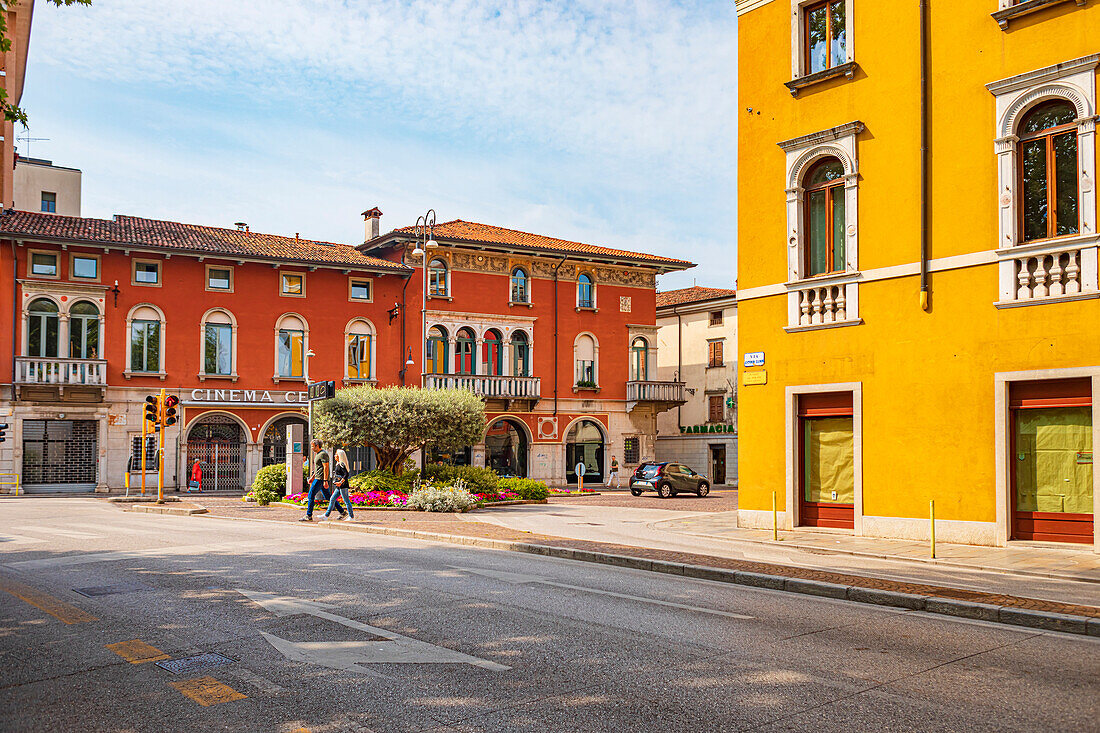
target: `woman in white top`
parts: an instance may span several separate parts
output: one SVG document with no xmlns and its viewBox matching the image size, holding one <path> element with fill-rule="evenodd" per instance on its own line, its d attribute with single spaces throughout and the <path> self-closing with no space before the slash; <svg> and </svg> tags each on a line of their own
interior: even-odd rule
<svg viewBox="0 0 1100 733">
<path fill-rule="evenodd" d="M 332 491 L 329 505 L 324 515 L 326 520 L 334 510 L 338 509 L 337 502 L 341 496 L 348 513 L 340 518 L 349 521 L 353 520 L 353 511 L 349 492 L 350 466 L 346 452 L 342 449 L 337 449 L 335 453 L 336 458 L 331 480 Z"/>
</svg>

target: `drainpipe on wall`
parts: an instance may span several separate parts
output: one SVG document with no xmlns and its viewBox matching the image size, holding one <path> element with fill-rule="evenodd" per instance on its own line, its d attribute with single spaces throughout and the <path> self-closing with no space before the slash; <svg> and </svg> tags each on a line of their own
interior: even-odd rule
<svg viewBox="0 0 1100 733">
<path fill-rule="evenodd" d="M 928 15 L 930 0 L 919 0 L 920 65 L 920 143 L 921 151 L 920 174 L 920 213 L 921 217 L 920 230 L 920 308 L 926 312 L 930 310 L 929 258 L 930 252 L 930 240 L 929 222 L 930 216 L 928 195 L 929 183 L 929 143 L 928 88 L 929 42 Z"/>
<path fill-rule="evenodd" d="M 15 239 L 11 241 L 13 275 L 12 302 L 12 345 L 11 368 L 11 398 L 14 402 L 15 396 L 16 356 L 19 349 L 16 341 L 18 336 L 17 324 L 19 319 L 18 302 L 18 265 L 16 245 Z"/>
<path fill-rule="evenodd" d="M 558 396 L 559 358 L 559 300 L 558 295 L 559 269 L 563 265 L 567 258 L 564 257 L 554 268 L 554 296 L 553 300 L 554 304 L 554 407 L 553 413 L 556 417 L 558 413 Z"/>
</svg>

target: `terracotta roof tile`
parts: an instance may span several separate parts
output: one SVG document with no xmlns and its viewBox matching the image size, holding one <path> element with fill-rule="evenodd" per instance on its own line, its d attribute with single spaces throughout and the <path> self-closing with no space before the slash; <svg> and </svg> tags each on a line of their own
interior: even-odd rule
<svg viewBox="0 0 1100 733">
<path fill-rule="evenodd" d="M 656 265 L 671 266 L 675 269 L 685 269 L 695 266 L 692 262 L 649 254 L 607 248 L 573 241 L 554 238 L 501 227 L 460 220 L 454 220 L 439 224 L 434 227 L 434 236 L 438 239 L 443 239 L 490 243 L 536 250 L 584 255 L 588 254 L 609 257 L 618 257 L 634 260 L 649 261 Z M 407 234 L 413 233 L 414 227 L 404 227 L 395 231 Z"/>
<path fill-rule="evenodd" d="M 286 261 L 401 271 L 408 269 L 399 264 L 364 254 L 353 246 L 253 232 L 119 215 L 110 220 L 63 216 L 52 214 L 8 210 L 0 214 L 0 236 L 15 235 L 73 242 L 143 246 L 164 250 L 199 253 L 204 252 L 226 257 L 253 257 Z"/>
<path fill-rule="evenodd" d="M 695 286 L 686 288 L 656 293 L 656 304 L 658 308 L 699 302 L 726 297 L 732 297 L 736 295 L 736 290 Z"/>
</svg>

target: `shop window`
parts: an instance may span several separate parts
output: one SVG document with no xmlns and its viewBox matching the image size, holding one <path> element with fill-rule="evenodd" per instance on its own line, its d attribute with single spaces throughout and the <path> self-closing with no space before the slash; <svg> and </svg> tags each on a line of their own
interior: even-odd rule
<svg viewBox="0 0 1100 733">
<path fill-rule="evenodd" d="M 530 346 L 530 342 L 527 335 L 524 331 L 514 331 L 511 337 L 512 359 L 512 366 L 513 376 L 520 377 L 527 377 L 531 376 L 531 366 L 530 359 L 531 355 Z"/>
<path fill-rule="evenodd" d="M 155 261 L 133 260 L 132 282 L 134 285 L 153 286 L 160 286 L 160 263 Z"/>
<path fill-rule="evenodd" d="M 530 303 L 529 280 L 527 273 L 521 268 L 516 268 L 512 270 L 511 279 L 511 292 L 510 299 L 512 303 Z"/>
<path fill-rule="evenodd" d="M 30 274 L 35 276 L 44 277 L 58 277 L 58 258 L 56 254 L 51 253 L 33 252 L 30 258 Z"/>
</svg>

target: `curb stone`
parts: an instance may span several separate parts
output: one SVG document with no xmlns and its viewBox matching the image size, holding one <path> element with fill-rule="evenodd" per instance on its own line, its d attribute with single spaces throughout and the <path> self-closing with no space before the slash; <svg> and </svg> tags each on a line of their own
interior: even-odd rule
<svg viewBox="0 0 1100 733">
<path fill-rule="evenodd" d="M 733 570 L 530 543 L 453 535 L 389 527 L 321 523 L 325 527 L 335 530 L 353 531 L 532 554 L 679 575 L 692 578 L 844 600 L 872 605 L 878 605 L 993 622 L 1011 626 L 1024 627 L 1100 637 L 1100 619 L 1073 615 L 972 602 L 940 597 L 922 596 L 901 592 L 838 584 L 784 576 Z M 251 521 L 275 521 L 258 519 L 210 515 L 210 518 Z"/>
<path fill-rule="evenodd" d="M 208 513 L 208 509 L 197 505 L 192 508 L 175 507 L 152 505 L 133 505 L 124 509 L 125 512 L 150 513 L 185 516 Z"/>
</svg>

